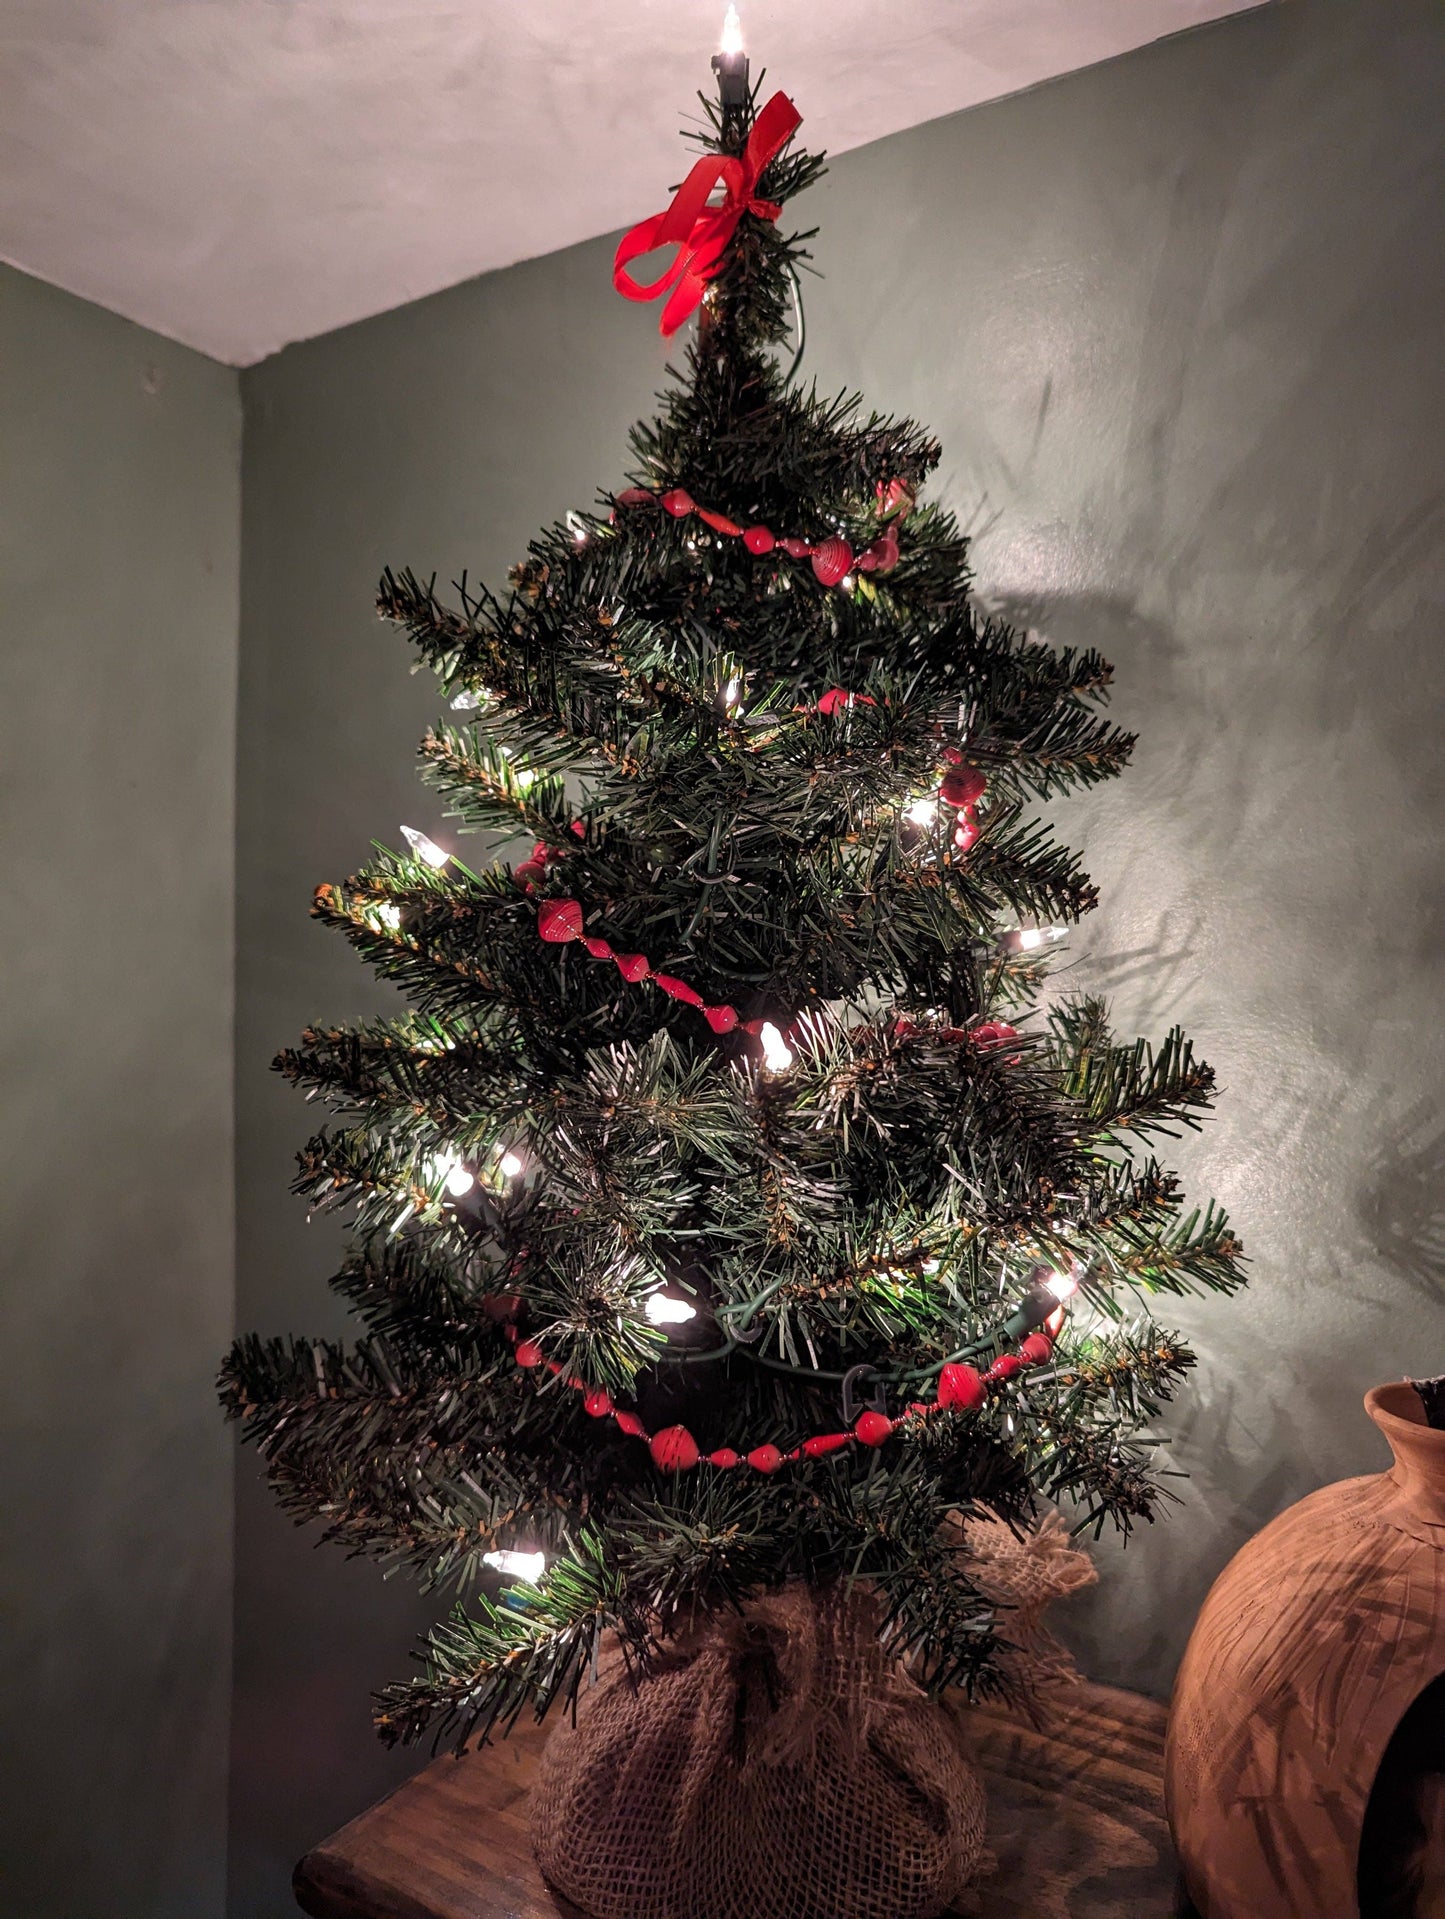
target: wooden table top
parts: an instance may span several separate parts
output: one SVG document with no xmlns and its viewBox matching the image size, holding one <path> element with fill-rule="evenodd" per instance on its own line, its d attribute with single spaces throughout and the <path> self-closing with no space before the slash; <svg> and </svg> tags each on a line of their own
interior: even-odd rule
<svg viewBox="0 0 1445 1919">
<path fill-rule="evenodd" d="M 994 1706 L 960 1711 L 960 1741 L 983 1773 L 988 1793 L 988 1838 L 999 1865 L 958 1910 L 974 1919 L 1175 1919 L 1189 1910 L 1180 1893 L 1161 1799 L 1165 1708 L 1131 1693 L 1086 1683 L 1057 1692 L 1047 1725 L 1040 1730 Z M 295 1888 L 301 1908 L 319 1919 L 587 1919 L 542 1882 L 530 1851 L 526 1796 L 549 1726 L 524 1725 L 499 1744 L 465 1756 L 441 1758 L 309 1853 L 296 1869 Z"/>
</svg>

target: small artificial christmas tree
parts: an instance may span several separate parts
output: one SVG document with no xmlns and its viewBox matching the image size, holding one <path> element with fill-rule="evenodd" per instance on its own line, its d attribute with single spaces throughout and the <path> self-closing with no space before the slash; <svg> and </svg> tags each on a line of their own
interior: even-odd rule
<svg viewBox="0 0 1445 1919">
<path fill-rule="evenodd" d="M 366 1326 L 355 1346 L 244 1337 L 225 1362 L 223 1400 L 262 1452 L 283 1507 L 347 1548 L 466 1595 L 427 1643 L 423 1672 L 380 1693 L 376 1723 L 387 1740 L 473 1736 L 575 1696 L 610 1633 L 642 1668 L 677 1631 L 791 1581 L 818 1592 L 856 1581 L 874 1594 L 883 1642 L 931 1689 L 990 1684 L 996 1625 L 952 1516 L 986 1507 L 1016 1522 L 1063 1497 L 1093 1529 L 1153 1518 L 1162 1496 L 1146 1429 L 1192 1359 L 1149 1315 L 1149 1297 L 1239 1285 L 1239 1247 L 1218 1209 L 1186 1212 L 1176 1180 L 1137 1144 L 1198 1120 L 1213 1081 L 1177 1030 L 1159 1046 L 1116 1042 L 1097 1000 L 1043 999 L 1054 938 L 1096 904 L 1090 881 L 1031 808 L 1121 770 L 1132 741 L 1101 716 L 1111 670 L 1097 653 L 1043 645 L 971 605 L 967 545 L 948 512 L 917 497 L 941 450 L 924 430 L 801 387 L 779 361 L 808 234 L 785 234 L 778 213 L 821 174 L 821 161 L 789 145 L 797 115 L 780 95 L 757 114 L 733 67 L 675 207 L 624 241 L 617 274 L 646 246 L 680 239 L 664 330 L 700 304 L 696 337 L 656 419 L 634 430 L 629 484 L 539 535 L 502 595 L 459 585 L 454 609 L 410 573 L 384 575 L 379 598 L 464 716 L 422 742 L 424 775 L 462 827 L 504 836 L 504 858 L 475 872 L 421 834 L 316 897 L 314 911 L 412 1002 L 401 1016 L 309 1030 L 277 1067 L 341 1117 L 304 1149 L 296 1190 L 317 1207 L 354 1209 L 355 1245 L 335 1283 Z"/>
</svg>

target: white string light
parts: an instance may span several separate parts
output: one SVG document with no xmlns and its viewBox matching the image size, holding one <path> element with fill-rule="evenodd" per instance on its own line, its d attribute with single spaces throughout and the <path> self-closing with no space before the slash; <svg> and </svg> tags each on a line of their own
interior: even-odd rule
<svg viewBox="0 0 1445 1919">
<path fill-rule="evenodd" d="M 587 544 L 590 530 L 580 515 L 574 510 L 568 510 L 565 516 L 565 522 L 575 542 L 579 547 Z"/>
<path fill-rule="evenodd" d="M 394 931 L 399 931 L 401 927 L 401 915 L 399 907 L 393 902 L 381 902 L 373 905 L 370 909 L 375 919 L 388 929 Z"/>
<path fill-rule="evenodd" d="M 770 1022 L 764 1022 L 760 1027 L 759 1038 L 764 1051 L 763 1070 L 773 1075 L 787 1072 L 794 1065 L 795 1055 L 785 1042 L 779 1029 Z"/>
<path fill-rule="evenodd" d="M 495 696 L 487 689 L 463 689 L 450 700 L 451 709 L 459 711 L 474 711 L 485 707 Z"/>
<path fill-rule="evenodd" d="M 736 6 L 731 3 L 727 9 L 721 35 L 720 49 L 723 54 L 735 55 L 745 51 L 741 25 Z"/>
<path fill-rule="evenodd" d="M 1067 937 L 1068 930 L 1065 926 L 1051 925 L 1045 927 L 1022 928 L 1016 929 L 1016 938 L 1020 951 L 1032 951 L 1040 949 L 1047 943 L 1054 943 Z"/>
<path fill-rule="evenodd" d="M 430 1163 L 433 1177 L 442 1179 L 447 1192 L 454 1197 L 460 1197 L 470 1190 L 475 1183 L 474 1175 L 463 1165 L 459 1153 L 449 1150 L 435 1156 Z"/>
<path fill-rule="evenodd" d="M 935 819 L 937 811 L 937 801 L 929 796 L 911 802 L 904 810 L 904 818 L 914 824 L 922 826 L 930 824 Z"/>
<path fill-rule="evenodd" d="M 416 858 L 434 869 L 439 870 L 447 864 L 452 855 L 440 847 L 424 833 L 403 823 L 399 829 Z"/>
<path fill-rule="evenodd" d="M 653 1324 L 659 1326 L 684 1323 L 696 1317 L 696 1308 L 687 1302 L 660 1292 L 654 1292 L 647 1297 L 644 1309 L 647 1319 Z"/>
<path fill-rule="evenodd" d="M 523 1170 L 523 1160 L 515 1151 L 508 1149 L 503 1152 L 499 1161 L 499 1170 L 504 1177 L 509 1178 L 517 1177 Z"/>
<path fill-rule="evenodd" d="M 531 1553 L 505 1550 L 483 1554 L 483 1562 L 499 1571 L 536 1585 L 546 1570 L 546 1556 L 540 1552 Z"/>
<path fill-rule="evenodd" d="M 1080 1262 L 1076 1262 L 1070 1272 L 1056 1271 L 1043 1281 L 1048 1291 L 1062 1304 L 1078 1292 L 1080 1283 L 1080 1277 L 1084 1269 Z"/>
</svg>

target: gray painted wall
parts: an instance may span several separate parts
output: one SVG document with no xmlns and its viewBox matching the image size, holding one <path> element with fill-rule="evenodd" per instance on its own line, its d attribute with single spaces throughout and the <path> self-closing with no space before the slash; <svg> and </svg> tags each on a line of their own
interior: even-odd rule
<svg viewBox="0 0 1445 1919">
<path fill-rule="evenodd" d="M 0 1911 L 30 1919 L 218 1919 L 223 1909 L 231 1570 L 231 1455 L 217 1422 L 211 1376 L 232 1320 L 233 742 L 239 574 L 239 398 L 236 374 L 79 300 L 0 267 L 0 832 L 3 836 L 0 1155 L 6 1173 L 5 1284 L 0 1290 L 0 1488 L 5 1717 L 11 1733 L 0 1778 Z"/>
<path fill-rule="evenodd" d="M 1077 943 L 1079 980 L 1107 986 L 1126 1027 L 1186 1023 L 1221 1070 L 1223 1117 L 1182 1155 L 1198 1187 L 1232 1207 L 1254 1254 L 1255 1291 L 1238 1304 L 1181 1308 L 1202 1365 L 1173 1422 L 1185 1508 L 1122 1555 L 1106 1541 L 1098 1596 L 1074 1607 L 1074 1637 L 1097 1675 L 1164 1693 L 1196 1606 L 1223 1559 L 1261 1521 L 1314 1486 L 1383 1459 L 1357 1402 L 1367 1384 L 1408 1369 L 1442 1368 L 1439 855 L 1441 376 L 1439 367 L 1442 27 L 1435 0 L 1296 0 L 847 155 L 805 208 L 826 280 L 809 288 L 810 370 L 935 425 L 947 448 L 940 488 L 976 527 L 980 586 L 1058 639 L 1099 641 L 1119 665 L 1119 716 L 1144 735 L 1136 767 L 1113 788 L 1061 816 L 1103 883 L 1104 907 Z M 357 1015 L 382 999 L 347 947 L 306 920 L 312 885 L 348 871 L 401 822 L 434 823 L 410 757 L 435 701 L 368 607 L 381 563 L 499 575 L 537 523 L 616 479 L 626 424 L 646 407 L 664 361 L 651 318 L 610 293 L 610 244 L 599 242 L 518 267 L 282 355 L 248 375 L 240 756 L 238 1047 L 239 1323 L 324 1332 L 339 1323 L 323 1285 L 339 1240 L 281 1197 L 310 1114 L 264 1072 L 270 1053 L 310 1017 Z M 367 1687 L 399 1672 L 424 1606 L 368 1569 L 318 1555 L 271 1510 L 245 1461 L 239 1512 L 232 1919 L 281 1919 L 289 1862 L 402 1770 L 369 1743 Z M 807 75 L 782 76 L 805 108 Z"/>
</svg>

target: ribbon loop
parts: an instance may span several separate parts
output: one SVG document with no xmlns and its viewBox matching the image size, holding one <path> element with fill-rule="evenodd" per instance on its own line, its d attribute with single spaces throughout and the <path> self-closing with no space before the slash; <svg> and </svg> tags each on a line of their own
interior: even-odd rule
<svg viewBox="0 0 1445 1919">
<path fill-rule="evenodd" d="M 706 154 L 693 165 L 668 208 L 633 226 L 618 245 L 614 265 L 614 286 L 622 296 L 642 303 L 669 294 L 658 326 L 664 337 L 671 337 L 698 307 L 744 213 L 772 222 L 780 216 L 781 205 L 756 197 L 755 189 L 763 171 L 802 122 L 790 98 L 778 91 L 757 115 L 742 156 Z M 634 259 L 668 244 L 678 247 L 673 262 L 650 283 L 640 282 L 627 270 Z M 724 190 L 721 204 L 709 207 L 708 201 L 718 185 Z"/>
</svg>

